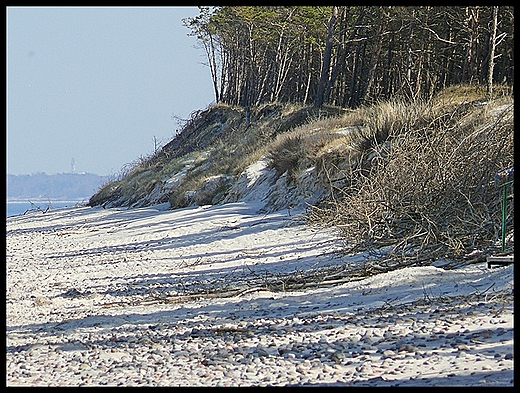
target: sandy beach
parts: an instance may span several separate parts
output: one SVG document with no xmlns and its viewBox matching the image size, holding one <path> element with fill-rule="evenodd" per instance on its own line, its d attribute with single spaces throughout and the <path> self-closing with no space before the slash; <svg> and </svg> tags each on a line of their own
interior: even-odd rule
<svg viewBox="0 0 520 393">
<path fill-rule="evenodd" d="M 327 274 L 341 267 L 362 265 L 364 255 L 341 255 L 342 242 L 333 232 L 304 225 L 296 214 L 285 211 L 259 215 L 256 204 L 240 202 L 216 206 L 193 207 L 170 211 L 166 205 L 131 210 L 73 207 L 6 218 L 6 386 L 500 386 L 513 386 L 514 286 L 514 265 L 489 269 L 485 262 L 448 270 L 436 266 L 410 267 L 355 280 L 334 283 Z M 277 288 L 309 272 L 324 275 L 319 285 L 287 290 L 269 290 L 269 283 L 277 283 Z"/>
</svg>

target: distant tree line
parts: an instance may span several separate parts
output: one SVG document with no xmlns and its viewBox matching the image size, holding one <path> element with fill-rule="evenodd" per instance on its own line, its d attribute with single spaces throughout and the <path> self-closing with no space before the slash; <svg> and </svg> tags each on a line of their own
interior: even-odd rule
<svg viewBox="0 0 520 393">
<path fill-rule="evenodd" d="M 92 195 L 108 180 L 108 176 L 101 176 L 96 174 L 86 173 L 62 173 L 49 175 L 45 173 L 37 173 L 28 175 L 18 175 L 6 174 L 6 195 L 7 199 L 17 200 L 24 199 L 51 199 L 72 200 L 88 198 Z"/>
<path fill-rule="evenodd" d="M 461 83 L 486 85 L 491 95 L 493 82 L 514 86 L 514 6 L 223 6 L 213 7 L 199 7 L 199 15 L 184 19 L 184 24 L 197 39 L 205 50 L 212 79 L 216 102 L 249 107 L 268 102 L 295 102 L 320 106 L 325 104 L 351 108 L 383 98 L 401 95 L 411 98 L 428 97 L 448 86 Z"/>
</svg>

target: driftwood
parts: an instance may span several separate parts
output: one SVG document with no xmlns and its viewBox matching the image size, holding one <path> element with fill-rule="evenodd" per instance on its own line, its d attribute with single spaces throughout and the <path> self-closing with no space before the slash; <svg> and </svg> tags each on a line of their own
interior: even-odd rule
<svg viewBox="0 0 520 393">
<path fill-rule="evenodd" d="M 222 298 L 239 297 L 260 291 L 275 292 L 301 291 L 308 289 L 338 285 L 361 280 L 367 277 L 407 266 L 403 263 L 389 263 L 381 259 L 368 259 L 363 263 L 352 268 L 343 263 L 303 271 L 299 270 L 285 273 L 273 273 L 266 271 L 260 271 L 256 272 L 251 270 L 245 274 L 229 274 L 207 283 L 190 285 L 190 289 L 179 283 L 180 290 L 176 294 L 156 293 L 150 293 L 141 298 L 124 301 L 105 303 L 100 306 L 104 308 L 156 304 L 162 303 L 167 304 L 176 304 L 194 301 L 206 298 Z"/>
</svg>

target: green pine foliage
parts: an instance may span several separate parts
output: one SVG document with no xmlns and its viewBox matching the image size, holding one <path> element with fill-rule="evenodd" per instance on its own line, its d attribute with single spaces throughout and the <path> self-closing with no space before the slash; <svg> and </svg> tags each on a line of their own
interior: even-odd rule
<svg viewBox="0 0 520 393">
<path fill-rule="evenodd" d="M 511 86 L 514 82 L 514 10 L 511 6 L 254 6 L 220 6 L 216 7 L 200 7 L 200 15 L 183 21 L 205 49 L 213 81 L 216 102 L 249 107 L 269 102 L 297 102 L 304 105 L 330 105 L 353 108 L 397 96 L 403 96 L 410 99 L 429 98 L 450 85 L 504 83 Z M 494 51 L 493 59 L 488 55 Z"/>
</svg>

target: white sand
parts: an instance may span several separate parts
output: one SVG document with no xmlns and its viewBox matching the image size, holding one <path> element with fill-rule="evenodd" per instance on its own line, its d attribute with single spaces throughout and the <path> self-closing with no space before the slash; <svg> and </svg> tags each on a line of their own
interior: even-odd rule
<svg viewBox="0 0 520 393">
<path fill-rule="evenodd" d="M 258 206 L 248 203 L 167 211 L 165 206 L 131 210 L 91 208 L 68 208 L 6 219 L 7 284 L 6 289 L 6 382 L 8 386 L 98 386 L 102 385 L 193 386 L 286 386 L 297 385 L 332 386 L 368 385 L 379 386 L 513 386 L 513 266 L 488 269 L 485 262 L 450 271 L 434 267 L 407 268 L 350 282 L 286 292 L 261 290 L 267 281 L 279 277 L 279 282 L 311 271 L 322 272 L 335 266 L 363 264 L 363 255 L 342 256 L 335 253 L 342 245 L 333 233 L 301 225 L 285 212 L 256 215 Z M 196 291 L 206 291 L 207 295 L 185 296 Z"/>
</svg>

